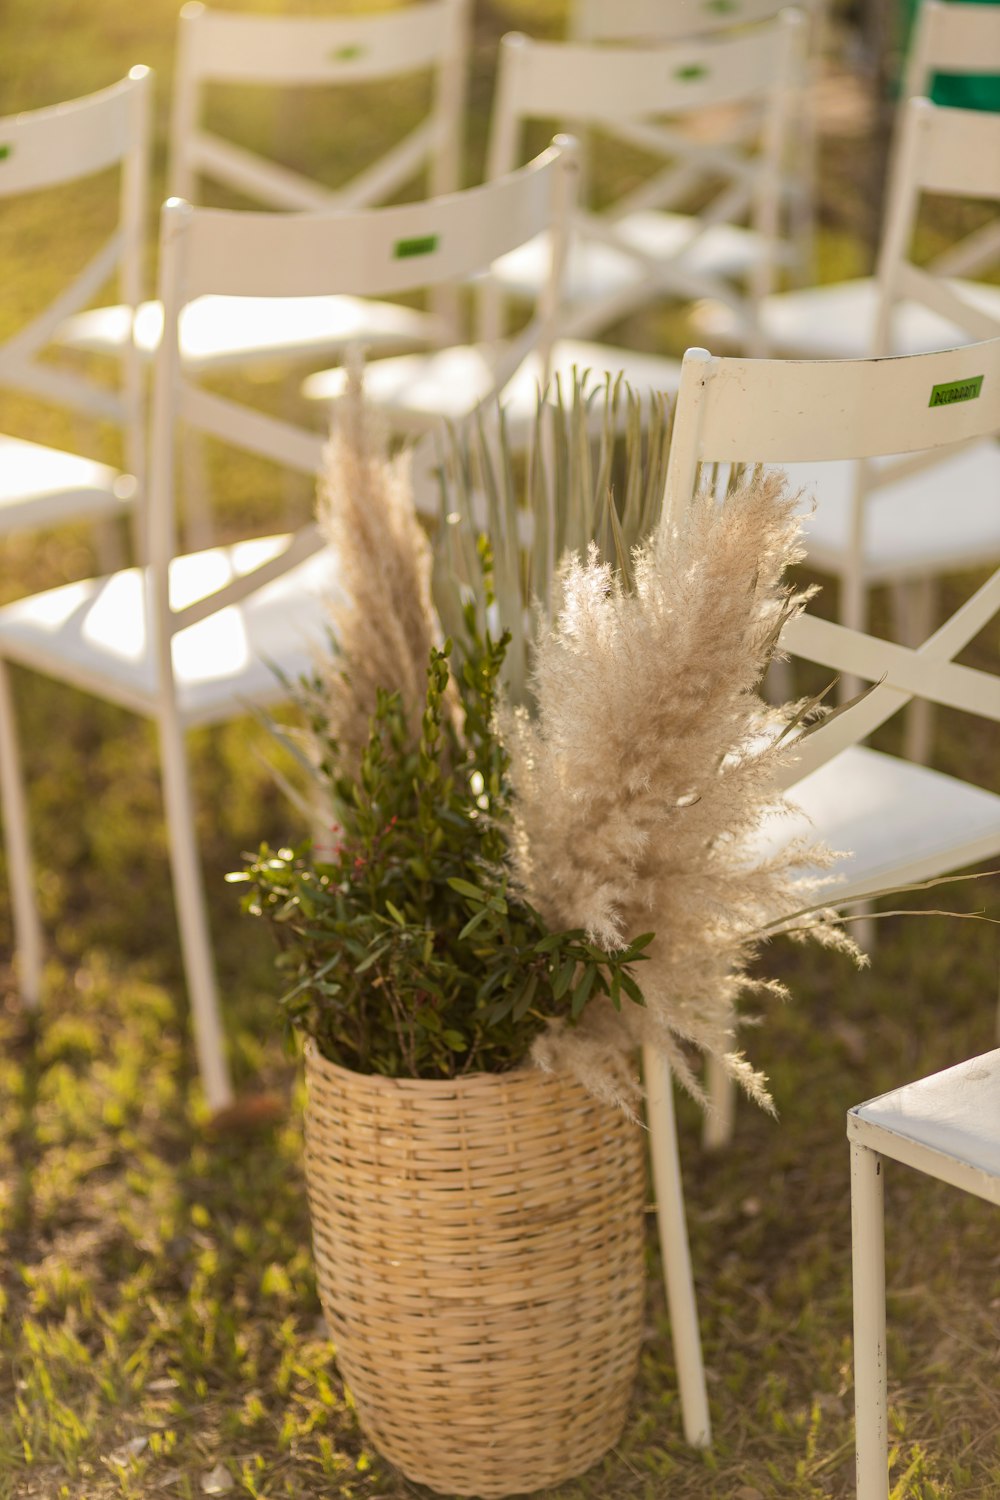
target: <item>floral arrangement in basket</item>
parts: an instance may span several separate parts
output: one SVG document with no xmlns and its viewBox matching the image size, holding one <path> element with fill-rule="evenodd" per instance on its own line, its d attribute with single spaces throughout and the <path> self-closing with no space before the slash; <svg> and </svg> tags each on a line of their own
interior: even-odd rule
<svg viewBox="0 0 1000 1500">
<path fill-rule="evenodd" d="M 596 462 L 588 445 L 596 396 L 577 381 L 569 404 L 539 405 L 522 496 L 501 423 L 492 448 L 484 427 L 441 466 L 444 533 L 433 550 L 415 511 L 407 456 L 388 459 L 359 397 L 347 403 L 329 446 L 319 522 L 340 559 L 342 593 L 330 602 L 330 653 L 295 691 L 306 725 L 294 745 L 315 786 L 314 839 L 294 849 L 261 849 L 235 878 L 247 882 L 245 909 L 268 920 L 279 941 L 286 1016 L 331 1060 L 362 1073 L 435 1079 L 509 1070 L 530 1057 L 545 1069 L 568 1069 L 595 1095 L 632 1109 L 634 1048 L 652 1042 L 697 1096 L 692 1049 L 719 1057 L 752 1096 L 767 1106 L 766 1084 L 734 1047 L 736 1000 L 745 991 L 782 994 L 781 983 L 748 972 L 761 944 L 794 912 L 798 934 L 859 953 L 818 899 L 828 851 L 798 842 L 761 859 L 753 840 L 778 805 L 773 776 L 813 705 L 766 706 L 757 691 L 784 624 L 807 600 L 783 581 L 799 555 L 795 501 L 775 473 L 737 474 L 723 506 L 706 494 L 671 528 L 657 514 L 670 427 L 663 408 L 644 429 L 635 398 L 618 384 L 603 391 L 606 419 Z M 625 429 L 622 499 L 612 499 L 614 435 Z M 526 545 L 518 532 L 526 498 L 534 529 Z M 509 687 L 504 667 L 514 635 Z"/>
</svg>

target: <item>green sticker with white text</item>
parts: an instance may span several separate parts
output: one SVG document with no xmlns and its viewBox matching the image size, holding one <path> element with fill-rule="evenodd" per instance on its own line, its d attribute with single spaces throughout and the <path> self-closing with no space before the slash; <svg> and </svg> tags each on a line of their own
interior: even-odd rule
<svg viewBox="0 0 1000 1500">
<path fill-rule="evenodd" d="M 930 407 L 946 406 L 960 402 L 979 398 L 984 377 L 978 376 L 933 386 L 929 402 Z"/>
<path fill-rule="evenodd" d="M 347 62 L 356 60 L 363 56 L 365 49 L 359 44 L 350 44 L 337 47 L 331 54 L 332 60 L 338 62 Z"/>
<path fill-rule="evenodd" d="M 5 159 L 11 155 L 12 147 L 10 144 L 0 143 L 0 160 Z"/>
<path fill-rule="evenodd" d="M 694 63 L 679 68 L 675 70 L 675 77 L 681 81 L 695 81 L 708 76 L 708 68 L 702 64 Z"/>
<path fill-rule="evenodd" d="M 394 258 L 411 258 L 431 254 L 438 248 L 439 237 L 436 233 L 423 236 L 403 239 L 396 242 L 393 251 Z"/>
</svg>

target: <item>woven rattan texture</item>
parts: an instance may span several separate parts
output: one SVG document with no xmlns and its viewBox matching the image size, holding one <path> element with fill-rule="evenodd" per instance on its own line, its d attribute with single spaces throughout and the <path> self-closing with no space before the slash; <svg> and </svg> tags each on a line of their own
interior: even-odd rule
<svg viewBox="0 0 1000 1500">
<path fill-rule="evenodd" d="M 350 1073 L 322 1059 L 310 1043 L 307 1053 L 306 1163 L 320 1295 L 340 1366 L 369 1439 L 409 1477 L 444 1493 L 496 1497 L 551 1486 L 588 1468 L 617 1440 L 623 1426 L 639 1356 L 643 1308 L 644 1163 L 641 1132 L 618 1111 L 591 1098 L 572 1079 L 531 1069 L 446 1082 L 384 1079 Z"/>
</svg>

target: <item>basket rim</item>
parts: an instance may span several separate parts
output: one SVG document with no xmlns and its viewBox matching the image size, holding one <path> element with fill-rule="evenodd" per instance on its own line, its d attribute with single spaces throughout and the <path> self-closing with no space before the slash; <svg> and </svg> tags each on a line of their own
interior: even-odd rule
<svg viewBox="0 0 1000 1500">
<path fill-rule="evenodd" d="M 321 1053 L 314 1038 L 310 1036 L 305 1039 L 303 1051 L 308 1075 L 312 1072 L 354 1087 L 363 1087 L 390 1095 L 415 1093 L 446 1092 L 449 1096 L 469 1094 L 502 1088 L 563 1084 L 587 1092 L 569 1070 L 544 1069 L 529 1060 L 503 1072 L 476 1071 L 453 1079 L 394 1077 L 372 1073 L 364 1073 L 333 1062 Z"/>
</svg>

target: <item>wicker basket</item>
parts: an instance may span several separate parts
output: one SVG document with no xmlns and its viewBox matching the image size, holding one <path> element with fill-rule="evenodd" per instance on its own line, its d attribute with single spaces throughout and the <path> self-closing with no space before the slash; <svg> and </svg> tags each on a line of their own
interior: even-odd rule
<svg viewBox="0 0 1000 1500">
<path fill-rule="evenodd" d="M 377 1449 L 412 1479 L 451 1494 L 497 1497 L 556 1484 L 587 1469 L 617 1440 L 623 1426 L 638 1361 L 643 1309 L 643 1217 L 645 1182 L 641 1132 L 617 1111 L 592 1099 L 573 1079 L 529 1069 L 450 1082 L 395 1080 L 356 1074 L 329 1063 L 307 1045 L 306 1165 L 319 1290 L 343 1375 L 355 1400 L 362 1427 Z"/>
</svg>

